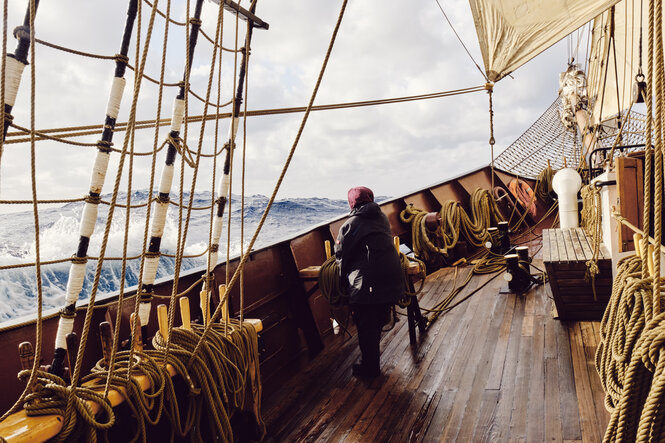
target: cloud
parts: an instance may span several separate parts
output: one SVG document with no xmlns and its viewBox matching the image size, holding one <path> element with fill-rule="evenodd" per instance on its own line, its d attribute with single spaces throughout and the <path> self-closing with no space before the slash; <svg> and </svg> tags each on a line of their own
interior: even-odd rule
<svg viewBox="0 0 665 443">
<path fill-rule="evenodd" d="M 364 183 L 382 195 L 399 195 L 489 163 L 489 116 L 486 92 L 427 101 L 311 113 L 279 196 L 341 197 L 350 185 Z M 434 1 L 406 7 L 401 3 L 376 1 L 350 2 L 315 103 L 323 104 L 401 96 L 462 88 L 484 84 L 484 80 L 457 40 Z M 321 0 L 303 1 L 258 2 L 257 14 L 270 24 L 270 30 L 255 30 L 250 52 L 248 109 L 265 109 L 306 105 L 311 94 L 338 14 L 339 3 Z M 37 45 L 37 128 L 102 124 L 114 65 L 112 61 L 86 59 Z M 558 45 L 495 86 L 494 103 L 497 152 L 511 143 L 542 113 L 556 96 L 558 74 L 566 65 L 563 45 Z M 60 6 L 43 1 L 38 12 L 37 31 L 40 38 L 84 51 L 108 55 L 118 52 L 127 9 L 116 5 L 77 1 L 64 15 Z M 270 194 L 300 125 L 302 114 L 248 118 L 247 123 L 247 193 Z M 87 193 L 95 149 L 66 147 L 54 142 L 39 142 L 38 194 L 42 198 L 78 197 Z M 0 198 L 26 198 L 30 196 L 29 146 L 6 145 L 0 166 Z M 446 11 L 478 63 L 483 66 L 467 1 L 445 2 Z M 170 24 L 165 73 L 166 82 L 177 82 L 182 76 L 185 57 L 185 29 Z M 204 38 L 200 38 L 192 66 L 192 90 L 205 97 L 213 46 Z M 159 78 L 165 20 L 157 16 L 146 71 L 152 78 Z M 138 119 L 155 118 L 159 89 L 145 79 L 137 104 Z M 18 125 L 29 126 L 30 93 L 29 70 L 26 71 L 14 113 Z M 231 99 L 237 68 L 233 53 L 224 51 L 221 102 Z M 218 145 L 214 147 L 214 122 L 207 122 L 202 151 L 210 152 L 224 144 L 229 121 L 220 120 Z M 147 187 L 150 176 L 150 157 L 135 158 L 133 179 L 136 187 Z M 214 39 L 217 13 L 215 5 L 205 1 L 202 18 L 204 31 Z M 132 103 L 133 71 L 127 71 L 127 83 L 119 121 L 126 121 Z M 136 133 L 135 149 L 142 151 L 152 150 L 156 131 L 148 129 Z M 204 158 L 196 189 L 209 191 L 212 180 L 211 161 Z M 235 18 L 227 13 L 224 19 L 224 47 L 235 48 Z M 162 91 L 162 118 L 169 118 L 177 88 L 167 87 Z M 10 0 L 9 25 L 21 23 L 26 1 Z M 119 154 L 113 153 L 104 191 L 111 192 Z M 194 150 L 198 145 L 199 125 L 192 125 L 187 132 L 187 144 Z M 241 149 L 240 140 L 235 157 L 234 191 L 239 191 Z M 190 97 L 189 114 L 202 114 L 203 104 Z M 171 6 L 177 19 L 182 21 L 184 1 L 174 1 Z M 141 39 L 145 43 L 149 8 L 144 4 Z M 157 145 L 161 145 L 169 129 L 165 126 L 157 134 Z M 164 150 L 157 155 L 157 180 L 164 161 Z M 244 45 L 244 22 L 240 21 L 238 48 Z M 115 147 L 123 147 L 124 132 L 115 134 Z M 130 46 L 130 63 L 136 65 L 135 46 Z M 216 76 L 210 101 L 217 101 Z M 95 142 L 100 135 L 91 135 L 79 141 Z"/>
</svg>

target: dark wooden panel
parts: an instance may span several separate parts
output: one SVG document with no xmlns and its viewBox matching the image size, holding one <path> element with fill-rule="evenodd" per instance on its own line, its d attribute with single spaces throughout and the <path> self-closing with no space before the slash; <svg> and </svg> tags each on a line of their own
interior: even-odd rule
<svg viewBox="0 0 665 443">
<path fill-rule="evenodd" d="M 616 172 L 619 209 L 620 213 L 624 217 L 631 223 L 641 229 L 643 222 L 644 185 L 643 170 L 643 160 L 639 158 L 625 157 L 618 157 L 616 160 Z M 635 249 L 633 242 L 633 231 L 625 225 L 621 225 L 619 231 L 619 252 L 631 251 Z"/>
<path fill-rule="evenodd" d="M 464 201 L 468 199 L 468 194 L 463 189 L 457 182 L 450 182 L 430 188 L 430 190 L 439 203 L 439 204 L 443 205 L 444 202 L 449 200 L 458 201 Z"/>
<path fill-rule="evenodd" d="M 437 212 L 441 209 L 441 205 L 434 196 L 429 190 L 424 190 L 417 193 L 404 197 L 403 199 L 406 205 L 412 204 L 416 208 L 424 210 L 428 212 Z"/>
</svg>

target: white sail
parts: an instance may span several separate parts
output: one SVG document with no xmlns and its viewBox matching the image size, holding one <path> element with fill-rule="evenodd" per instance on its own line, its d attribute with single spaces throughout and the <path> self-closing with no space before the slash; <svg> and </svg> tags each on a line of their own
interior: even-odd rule
<svg viewBox="0 0 665 443">
<path fill-rule="evenodd" d="M 634 0 L 623 0 L 611 9 L 598 16 L 594 21 L 593 32 L 589 61 L 587 89 L 590 103 L 591 123 L 596 124 L 629 108 L 632 100 L 632 91 L 639 68 L 639 48 L 640 30 L 642 29 L 643 39 L 642 72 L 647 75 L 648 45 L 648 1 Z M 640 12 L 642 12 L 642 27 L 640 23 Z"/>
<path fill-rule="evenodd" d="M 495 82 L 507 75 L 558 41 L 617 3 L 617 0 L 469 0 L 472 11 L 487 75 L 489 80 Z"/>
</svg>

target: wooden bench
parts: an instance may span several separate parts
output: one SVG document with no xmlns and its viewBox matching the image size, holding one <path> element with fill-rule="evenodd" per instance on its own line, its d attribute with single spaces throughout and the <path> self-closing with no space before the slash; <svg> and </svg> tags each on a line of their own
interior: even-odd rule
<svg viewBox="0 0 665 443">
<path fill-rule="evenodd" d="M 593 244 L 582 228 L 572 228 L 570 229 L 545 229 L 542 234 L 543 260 L 548 276 L 551 289 L 560 320 L 600 320 L 610 298 L 612 286 L 612 276 L 611 259 L 605 247 L 601 245 L 598 257 L 598 266 L 601 272 L 595 276 L 596 299 L 594 295 L 591 279 L 586 279 L 587 267 L 586 262 L 593 258 Z"/>
</svg>

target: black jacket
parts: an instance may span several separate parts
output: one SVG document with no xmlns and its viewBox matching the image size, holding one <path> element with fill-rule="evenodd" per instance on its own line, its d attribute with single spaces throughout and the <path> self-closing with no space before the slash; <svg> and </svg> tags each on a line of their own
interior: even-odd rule
<svg viewBox="0 0 665 443">
<path fill-rule="evenodd" d="M 379 206 L 373 201 L 351 211 L 351 217 L 340 228 L 335 247 L 335 254 L 340 268 L 344 286 L 348 290 L 349 304 L 372 304 L 395 303 L 403 294 L 404 290 L 402 281 L 400 259 L 394 247 L 388 219 L 381 211 Z"/>
</svg>

